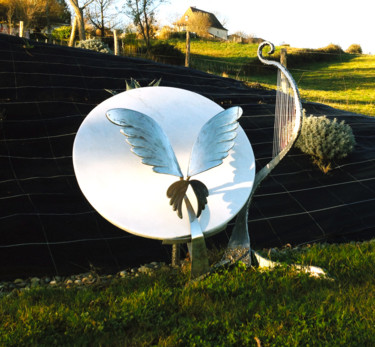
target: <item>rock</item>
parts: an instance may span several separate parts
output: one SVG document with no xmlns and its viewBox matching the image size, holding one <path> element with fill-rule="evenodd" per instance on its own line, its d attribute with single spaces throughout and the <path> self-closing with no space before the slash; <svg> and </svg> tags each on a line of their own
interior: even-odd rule
<svg viewBox="0 0 375 347">
<path fill-rule="evenodd" d="M 15 279 L 17 280 L 13 280 L 15 281 L 13 282 L 16 287 L 21 288 L 26 286 L 26 282 L 24 280 L 20 279 Z"/>
<path fill-rule="evenodd" d="M 91 280 L 87 277 L 83 277 L 82 279 L 82 283 L 86 284 L 93 283 L 93 282 L 92 278 Z"/>
<path fill-rule="evenodd" d="M 145 265 L 144 265 L 140 267 L 139 266 L 138 271 L 140 273 L 149 274 L 153 272 L 153 269 Z"/>
</svg>

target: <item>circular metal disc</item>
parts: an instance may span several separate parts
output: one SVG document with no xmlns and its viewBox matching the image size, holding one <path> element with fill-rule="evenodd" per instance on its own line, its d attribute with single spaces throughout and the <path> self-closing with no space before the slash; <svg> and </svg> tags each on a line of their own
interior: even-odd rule
<svg viewBox="0 0 375 347">
<path fill-rule="evenodd" d="M 82 192 L 94 208 L 106 219 L 121 229 L 143 237 L 170 241 L 190 237 L 190 231 L 188 215 L 184 206 L 182 219 L 173 211 L 166 194 L 168 187 L 180 178 L 173 176 L 152 172 L 152 167 L 142 164 L 141 159 L 133 153 L 124 135 L 119 132 L 121 128 L 110 122 L 104 114 L 111 108 L 127 108 L 146 114 L 158 122 L 168 137 L 183 173 L 186 175 L 191 150 L 201 128 L 210 118 L 224 110 L 219 105 L 201 95 L 181 89 L 166 87 L 146 87 L 127 91 L 109 98 L 92 110 L 82 123 L 76 135 L 73 150 L 73 162 L 76 176 Z M 208 204 L 198 220 L 206 237 L 223 229 L 226 225 L 239 211 L 245 203 L 251 191 L 255 173 L 255 161 L 251 145 L 243 129 L 239 126 L 235 145 L 224 160 L 224 164 L 192 177 L 203 182 L 209 190 Z M 193 206 L 196 210 L 196 198 L 190 187 L 187 194 Z"/>
</svg>

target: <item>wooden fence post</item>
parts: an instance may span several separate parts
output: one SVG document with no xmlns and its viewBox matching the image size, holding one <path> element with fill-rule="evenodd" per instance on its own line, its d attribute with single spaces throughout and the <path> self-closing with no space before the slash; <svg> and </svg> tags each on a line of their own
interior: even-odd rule
<svg viewBox="0 0 375 347">
<path fill-rule="evenodd" d="M 23 37 L 24 31 L 24 22 L 22 21 L 20 21 L 19 26 L 19 37 Z"/>
<path fill-rule="evenodd" d="M 286 48 L 282 48 L 280 52 L 280 63 L 285 67 L 287 67 L 287 50 Z M 281 79 L 280 84 L 282 92 L 288 94 L 288 90 L 287 89 L 288 83 L 287 79 L 283 73 L 281 73 Z"/>
<path fill-rule="evenodd" d="M 281 65 L 284 65 L 282 66 L 287 67 L 287 52 L 286 48 L 282 48 L 280 52 L 280 61 Z"/>
<path fill-rule="evenodd" d="M 119 55 L 118 39 L 117 36 L 117 30 L 113 30 L 114 38 L 114 53 L 116 56 Z"/>
<path fill-rule="evenodd" d="M 185 67 L 189 67 L 190 63 L 190 32 L 188 31 L 186 31 L 186 50 L 185 63 Z"/>
</svg>

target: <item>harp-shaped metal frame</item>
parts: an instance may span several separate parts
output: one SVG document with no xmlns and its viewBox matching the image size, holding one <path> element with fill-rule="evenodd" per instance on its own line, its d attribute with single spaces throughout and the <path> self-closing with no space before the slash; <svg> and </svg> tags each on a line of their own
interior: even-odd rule
<svg viewBox="0 0 375 347">
<path fill-rule="evenodd" d="M 291 138 L 284 148 L 265 166 L 256 174 L 253 187 L 248 200 L 237 216 L 234 228 L 228 244 L 228 247 L 223 259 L 223 262 L 232 262 L 241 260 L 251 266 L 252 252 L 259 264 L 261 262 L 261 258 L 259 254 L 251 251 L 249 234 L 248 229 L 248 213 L 251 202 L 255 192 L 261 183 L 272 171 L 287 154 L 297 139 L 300 132 L 302 117 L 302 106 L 298 89 L 295 81 L 287 69 L 277 61 L 269 60 L 265 59 L 262 52 L 266 45 L 270 47 L 268 54 L 274 54 L 274 45 L 266 40 L 259 45 L 257 54 L 260 61 L 267 65 L 272 65 L 278 68 L 284 75 L 288 81 L 292 90 L 295 103 L 295 122 Z"/>
</svg>

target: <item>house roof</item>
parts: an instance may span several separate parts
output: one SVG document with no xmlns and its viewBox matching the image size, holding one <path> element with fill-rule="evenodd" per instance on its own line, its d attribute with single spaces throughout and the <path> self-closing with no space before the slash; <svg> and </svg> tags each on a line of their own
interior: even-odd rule
<svg viewBox="0 0 375 347">
<path fill-rule="evenodd" d="M 209 17 L 209 19 L 211 26 L 212 27 L 224 30 L 227 30 L 220 22 L 214 14 L 203 10 L 198 9 L 195 7 L 189 7 L 189 9 L 185 12 L 184 17 L 189 10 L 193 13 L 200 13 L 207 14 Z"/>
</svg>

